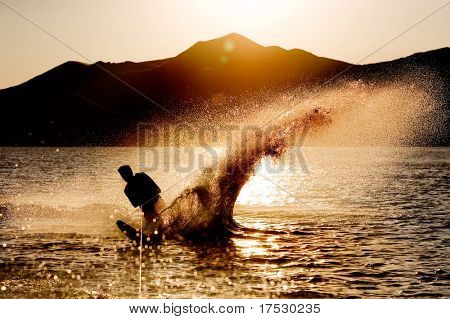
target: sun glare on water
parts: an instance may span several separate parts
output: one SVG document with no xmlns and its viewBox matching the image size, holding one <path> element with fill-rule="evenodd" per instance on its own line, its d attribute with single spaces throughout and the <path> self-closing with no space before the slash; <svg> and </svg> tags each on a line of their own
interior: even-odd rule
<svg viewBox="0 0 450 319">
<path fill-rule="evenodd" d="M 279 188 L 279 184 L 284 184 L 291 173 L 289 170 L 289 166 L 284 163 L 277 163 L 266 157 L 262 159 L 260 165 L 256 168 L 255 173 L 245 185 L 240 192 L 237 201 L 237 205 L 250 206 L 258 206 L 262 205 L 267 207 L 274 206 L 283 206 L 291 204 L 297 200 L 291 193 Z"/>
</svg>

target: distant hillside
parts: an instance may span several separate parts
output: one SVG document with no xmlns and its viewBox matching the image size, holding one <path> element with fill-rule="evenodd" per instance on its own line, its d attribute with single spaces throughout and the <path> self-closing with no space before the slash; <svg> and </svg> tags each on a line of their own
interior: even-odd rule
<svg viewBox="0 0 450 319">
<path fill-rule="evenodd" d="M 262 97 L 269 91 L 278 92 L 297 87 L 313 87 L 340 74 L 339 79 L 346 78 L 380 81 L 388 81 L 408 70 L 426 70 L 435 73 L 443 78 L 448 91 L 449 48 L 415 54 L 406 58 L 376 64 L 351 66 L 347 63 L 317 56 L 299 49 L 287 50 L 277 47 L 263 47 L 238 34 L 232 34 L 216 39 L 198 43 L 175 57 L 162 60 L 137 63 L 127 62 L 117 64 L 100 62 L 89 65 L 76 62 L 66 62 L 20 85 L 0 91 L 1 123 L 0 145 L 123 145 L 121 137 L 124 133 L 133 131 L 138 121 L 170 122 L 193 113 L 199 117 L 208 111 L 201 102 L 218 96 L 235 98 L 237 103 L 250 97 Z"/>
</svg>

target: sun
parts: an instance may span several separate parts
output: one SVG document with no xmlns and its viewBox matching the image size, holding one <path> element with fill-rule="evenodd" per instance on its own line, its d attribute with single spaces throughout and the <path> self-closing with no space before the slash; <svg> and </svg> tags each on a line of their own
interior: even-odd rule
<svg viewBox="0 0 450 319">
<path fill-rule="evenodd" d="M 230 28 L 234 29 L 229 32 L 239 32 L 247 29 L 257 29 L 262 27 L 271 25 L 271 28 L 275 27 L 272 23 L 277 20 L 281 19 L 289 13 L 292 0 L 225 0 L 210 0 L 206 1 L 202 0 L 195 0 L 196 10 L 200 11 L 215 23 Z"/>
</svg>

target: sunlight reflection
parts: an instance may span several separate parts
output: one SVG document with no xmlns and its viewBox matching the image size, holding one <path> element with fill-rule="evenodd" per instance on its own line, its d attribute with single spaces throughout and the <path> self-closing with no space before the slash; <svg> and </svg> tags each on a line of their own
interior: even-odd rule
<svg viewBox="0 0 450 319">
<path fill-rule="evenodd" d="M 242 189 L 237 200 L 237 204 L 252 206 L 260 205 L 267 206 L 278 206 L 281 199 L 283 203 L 293 202 L 291 198 L 289 198 L 289 194 L 284 193 L 277 188 L 277 186 L 280 182 L 281 175 L 279 174 L 271 173 L 271 166 L 267 162 L 271 159 L 263 159 L 262 163 L 257 168 L 255 171 L 255 175 L 251 177 L 249 181 Z"/>
<path fill-rule="evenodd" d="M 241 252 L 244 257 L 257 256 L 266 256 L 269 254 L 268 250 L 264 247 L 263 247 L 261 242 L 259 240 L 249 239 L 235 239 L 234 241 L 236 245 L 236 246 Z"/>
</svg>

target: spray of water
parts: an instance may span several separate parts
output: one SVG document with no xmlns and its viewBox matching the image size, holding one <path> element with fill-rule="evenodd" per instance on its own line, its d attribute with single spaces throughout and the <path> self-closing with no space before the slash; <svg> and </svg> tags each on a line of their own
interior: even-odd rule
<svg viewBox="0 0 450 319">
<path fill-rule="evenodd" d="M 257 134 L 246 136 L 245 140 L 241 141 L 218 163 L 217 167 L 210 167 L 204 170 L 194 187 L 190 187 L 177 197 L 169 208 L 162 212 L 163 228 L 164 233 L 184 236 L 205 237 L 215 236 L 220 237 L 237 229 L 237 225 L 233 218 L 233 210 L 240 191 L 253 174 L 256 167 L 264 156 L 269 156 L 275 159 L 283 155 L 288 145 L 289 139 L 292 134 L 310 127 L 325 125 L 329 122 L 329 113 L 320 108 L 308 108 L 293 114 L 289 114 L 281 118 L 278 125 L 264 134 Z"/>
<path fill-rule="evenodd" d="M 275 128 L 262 135 L 246 136 L 235 145 L 222 159 L 217 166 L 205 169 L 195 184 L 184 191 L 161 215 L 163 232 L 167 234 L 198 237 L 211 236 L 221 237 L 236 230 L 238 226 L 233 218 L 233 209 L 241 189 L 250 178 L 263 157 L 268 156 L 276 159 L 283 155 L 291 140 L 290 136 L 308 129 L 306 143 L 310 145 L 354 145 L 363 146 L 386 145 L 392 146 L 414 144 L 430 135 L 434 140 L 442 131 L 443 123 L 440 123 L 443 103 L 436 94 L 430 93 L 437 84 L 433 81 L 419 87 L 405 79 L 399 82 L 376 86 L 359 81 L 347 82 L 340 86 L 298 96 L 294 93 L 283 101 L 274 102 L 248 121 L 253 125 L 263 124 L 271 121 Z M 277 116 L 283 109 L 288 111 L 282 112 L 282 116 Z M 439 88 L 435 87 L 435 92 L 439 92 Z"/>
</svg>

